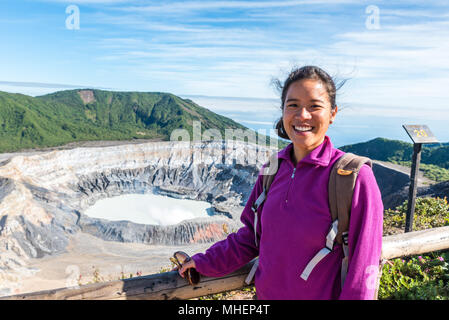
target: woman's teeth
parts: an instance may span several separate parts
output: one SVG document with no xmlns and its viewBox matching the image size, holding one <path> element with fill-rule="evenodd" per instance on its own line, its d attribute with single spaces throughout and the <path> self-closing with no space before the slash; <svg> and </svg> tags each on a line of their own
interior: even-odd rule
<svg viewBox="0 0 449 320">
<path fill-rule="evenodd" d="M 297 131 L 303 132 L 310 131 L 314 128 L 310 126 L 294 126 L 294 129 Z"/>
</svg>

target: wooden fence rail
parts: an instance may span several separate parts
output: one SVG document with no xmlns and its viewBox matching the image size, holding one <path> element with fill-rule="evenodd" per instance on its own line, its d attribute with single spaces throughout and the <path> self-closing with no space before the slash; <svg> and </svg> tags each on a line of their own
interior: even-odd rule
<svg viewBox="0 0 449 320">
<path fill-rule="evenodd" d="M 190 286 L 187 281 L 179 276 L 177 271 L 173 271 L 121 280 L 92 284 L 69 288 L 63 288 L 3 297 L 0 297 L 3 300 L 54 300 L 75 299 L 79 300 L 86 299 L 90 300 L 99 299 L 105 300 L 124 299 L 164 300 L 169 299 L 189 299 L 206 295 L 242 288 L 246 286 L 245 279 L 253 263 L 252 261 L 237 271 L 224 277 L 217 278 L 203 277 L 198 285 Z M 420 254 L 441 250 L 449 249 L 449 226 L 383 237 L 382 259 L 388 259 Z"/>
</svg>

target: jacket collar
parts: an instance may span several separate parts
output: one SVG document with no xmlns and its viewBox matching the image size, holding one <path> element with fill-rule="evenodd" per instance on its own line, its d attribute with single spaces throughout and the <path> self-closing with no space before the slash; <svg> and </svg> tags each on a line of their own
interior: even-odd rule
<svg viewBox="0 0 449 320">
<path fill-rule="evenodd" d="M 317 147 L 310 153 L 299 162 L 302 163 L 308 163 L 313 165 L 328 166 L 330 162 L 332 154 L 333 146 L 328 136 L 325 136 L 323 143 Z M 288 161 L 294 166 L 293 162 L 291 158 L 291 155 L 293 151 L 293 143 L 291 143 L 283 149 L 278 153 L 278 157 Z"/>
</svg>

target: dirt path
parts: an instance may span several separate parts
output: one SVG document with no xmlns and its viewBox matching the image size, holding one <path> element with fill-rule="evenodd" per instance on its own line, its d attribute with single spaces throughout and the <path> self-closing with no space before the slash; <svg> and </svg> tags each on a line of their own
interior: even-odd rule
<svg viewBox="0 0 449 320">
<path fill-rule="evenodd" d="M 138 271 L 143 275 L 158 273 L 162 270 L 167 271 L 172 268 L 169 258 L 175 251 L 181 250 L 191 255 L 198 252 L 204 252 L 212 244 L 198 244 L 174 246 L 163 246 L 105 241 L 88 234 L 80 232 L 72 237 L 65 253 L 53 256 L 49 256 L 39 259 L 30 259 L 28 267 L 39 269 L 34 275 L 21 281 L 21 286 L 9 294 L 18 294 L 65 287 L 92 282 L 96 279 L 102 281 L 118 280 L 124 275 L 127 279 L 131 274 L 135 277 Z"/>
</svg>

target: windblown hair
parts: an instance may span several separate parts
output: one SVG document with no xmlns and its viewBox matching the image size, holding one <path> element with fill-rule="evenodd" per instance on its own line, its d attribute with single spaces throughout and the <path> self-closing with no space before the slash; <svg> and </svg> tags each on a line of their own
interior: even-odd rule
<svg viewBox="0 0 449 320">
<path fill-rule="evenodd" d="M 335 83 L 331 76 L 326 72 L 322 69 L 316 66 L 304 66 L 300 68 L 295 68 L 289 75 L 282 85 L 279 79 L 273 80 L 274 84 L 281 93 L 281 109 L 283 113 L 284 108 L 284 104 L 286 96 L 289 86 L 293 83 L 297 81 L 304 80 L 317 80 L 322 82 L 325 87 L 328 94 L 330 105 L 331 103 L 331 109 L 334 110 L 336 106 L 336 94 L 337 90 L 341 88 L 347 80 L 344 80 L 338 84 L 338 87 L 336 87 Z M 275 128 L 279 137 L 290 140 L 283 126 L 282 115 L 281 118 L 277 120 L 275 124 Z"/>
</svg>

